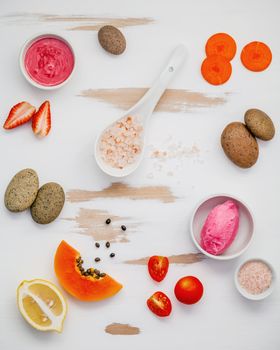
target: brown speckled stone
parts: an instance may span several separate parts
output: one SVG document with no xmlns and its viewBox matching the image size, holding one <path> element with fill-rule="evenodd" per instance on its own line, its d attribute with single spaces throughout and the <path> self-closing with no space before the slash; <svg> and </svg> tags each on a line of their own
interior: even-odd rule
<svg viewBox="0 0 280 350">
<path fill-rule="evenodd" d="M 265 141 L 271 140 L 274 137 L 275 133 L 275 128 L 273 123 L 270 117 L 264 112 L 258 109 L 250 109 L 246 111 L 244 118 L 246 124 L 249 129 L 256 137 L 261 139 Z"/>
<path fill-rule="evenodd" d="M 39 186 L 39 180 L 36 172 L 32 169 L 23 169 L 14 176 L 10 182 L 6 190 L 4 198 L 4 202 L 7 209 L 13 212 L 20 212 L 25 210 L 30 207 L 36 198 Z"/>
<path fill-rule="evenodd" d="M 248 168 L 254 165 L 258 158 L 259 153 L 258 144 L 255 138 L 243 123 L 237 122 L 232 122 L 225 127 L 221 136 L 221 144 L 224 151 L 228 158 L 234 163 L 240 167 L 244 168 Z"/>
<path fill-rule="evenodd" d="M 126 47 L 126 40 L 123 34 L 122 33 L 119 29 L 115 27 L 110 25 L 106 25 L 101 28 L 100 29 L 98 33 L 98 39 L 100 44 L 103 48 L 105 50 L 110 53 L 115 55 L 119 55 L 121 54 L 125 51 Z"/>
<path fill-rule="evenodd" d="M 65 199 L 65 195 L 63 189 L 59 184 L 51 182 L 44 185 L 39 189 L 36 199 L 31 207 L 31 214 L 34 221 L 40 224 L 47 224 L 55 220 L 59 215 L 64 205 Z"/>
</svg>

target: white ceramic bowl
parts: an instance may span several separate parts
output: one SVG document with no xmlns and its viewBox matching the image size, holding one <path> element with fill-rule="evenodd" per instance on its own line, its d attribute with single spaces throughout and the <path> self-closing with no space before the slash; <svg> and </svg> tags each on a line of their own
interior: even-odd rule
<svg viewBox="0 0 280 350">
<path fill-rule="evenodd" d="M 235 197 L 229 195 L 223 194 L 218 194 L 206 198 L 197 205 L 191 217 L 190 226 L 190 231 L 192 239 L 197 248 L 204 254 L 209 257 L 218 260 L 228 260 L 233 259 L 239 256 L 247 250 L 251 242 L 253 236 L 254 228 L 254 221 L 251 212 L 245 203 L 239 199 Z M 239 210 L 239 227 L 238 232 L 234 240 L 230 246 L 223 254 L 219 255 L 214 255 L 209 253 L 202 248 L 200 244 L 200 236 L 202 228 L 208 215 L 213 208 L 218 205 L 223 203 L 228 200 L 232 200 L 237 203 Z"/>
<path fill-rule="evenodd" d="M 67 40 L 63 37 L 62 36 L 55 33 L 48 33 L 50 32 L 46 33 L 37 34 L 33 36 L 25 42 L 20 52 L 19 59 L 19 63 L 20 69 L 23 75 L 28 82 L 32 85 L 38 88 L 45 90 L 54 90 L 59 88 L 63 86 L 69 81 L 73 74 L 75 69 L 76 63 L 76 59 L 74 51 L 72 46 L 68 40 Z M 72 71 L 68 77 L 68 78 L 63 81 L 62 83 L 55 85 L 50 86 L 42 85 L 35 81 L 31 77 L 26 70 L 24 62 L 25 58 L 25 55 L 29 47 L 37 40 L 46 37 L 53 37 L 58 39 L 64 42 L 71 50 L 73 55 L 74 61 L 74 65 Z"/>
<path fill-rule="evenodd" d="M 237 289 L 241 295 L 248 299 L 253 300 L 262 300 L 269 296 L 272 292 L 275 286 L 276 278 L 276 274 L 274 269 L 271 264 L 266 261 L 266 260 L 258 258 L 253 258 L 248 260 L 247 260 L 238 266 L 235 272 L 234 278 L 234 282 Z M 252 294 L 250 293 L 241 286 L 238 280 L 238 275 L 239 271 L 243 265 L 251 261 L 258 261 L 262 262 L 267 265 L 270 269 L 272 273 L 272 282 L 269 288 L 262 293 L 258 294 Z"/>
</svg>

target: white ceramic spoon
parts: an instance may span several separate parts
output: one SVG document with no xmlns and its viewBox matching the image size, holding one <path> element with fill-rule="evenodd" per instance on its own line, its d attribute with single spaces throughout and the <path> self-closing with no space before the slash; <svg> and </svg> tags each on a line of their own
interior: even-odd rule
<svg viewBox="0 0 280 350">
<path fill-rule="evenodd" d="M 145 131 L 147 128 L 148 122 L 154 109 L 169 83 L 177 72 L 184 61 L 186 57 L 187 51 L 185 45 L 179 45 L 174 50 L 167 64 L 153 85 L 139 101 L 131 108 L 123 114 L 123 116 L 111 124 L 104 130 L 100 133 L 95 142 L 95 156 L 97 163 L 102 170 L 107 174 L 114 177 L 123 177 L 128 175 L 137 169 L 143 157 L 145 140 Z M 104 132 L 122 119 L 130 115 L 137 118 L 137 122 L 142 124 L 143 130 L 141 134 L 142 140 L 142 147 L 141 152 L 137 157 L 133 163 L 128 165 L 121 169 L 112 166 L 103 160 L 100 149 L 100 141 Z"/>
</svg>

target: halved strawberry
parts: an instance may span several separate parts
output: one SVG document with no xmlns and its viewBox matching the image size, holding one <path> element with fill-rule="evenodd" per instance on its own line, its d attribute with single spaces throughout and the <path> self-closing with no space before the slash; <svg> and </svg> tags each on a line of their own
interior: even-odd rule
<svg viewBox="0 0 280 350">
<path fill-rule="evenodd" d="M 45 101 L 39 108 L 35 115 L 34 116 L 32 122 L 32 128 L 34 133 L 39 136 L 47 136 L 51 128 L 51 118 L 50 105 L 49 101 Z"/>
<path fill-rule="evenodd" d="M 36 108 L 29 103 L 25 101 L 24 101 L 17 104 L 12 107 L 6 120 L 3 126 L 4 129 L 12 129 L 17 127 L 29 121 L 32 117 L 36 111 Z"/>
</svg>

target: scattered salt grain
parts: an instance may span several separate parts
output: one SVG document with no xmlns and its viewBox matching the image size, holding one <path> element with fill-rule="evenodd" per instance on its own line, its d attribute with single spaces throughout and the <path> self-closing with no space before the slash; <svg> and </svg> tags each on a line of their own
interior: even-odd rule
<svg viewBox="0 0 280 350">
<path fill-rule="evenodd" d="M 142 137 L 143 127 L 137 120 L 134 116 L 127 116 L 122 119 L 109 128 L 105 130 L 101 137 L 100 148 L 101 154 L 103 161 L 111 165 L 112 167 L 122 169 L 127 166 L 135 162 L 137 158 L 141 152 L 143 145 Z"/>
<path fill-rule="evenodd" d="M 270 286 L 272 282 L 272 272 L 268 265 L 261 261 L 253 260 L 244 264 L 240 269 L 238 275 L 238 280 L 240 284 L 248 293 L 256 295 L 256 294 L 260 294 L 267 290 Z"/>
</svg>

